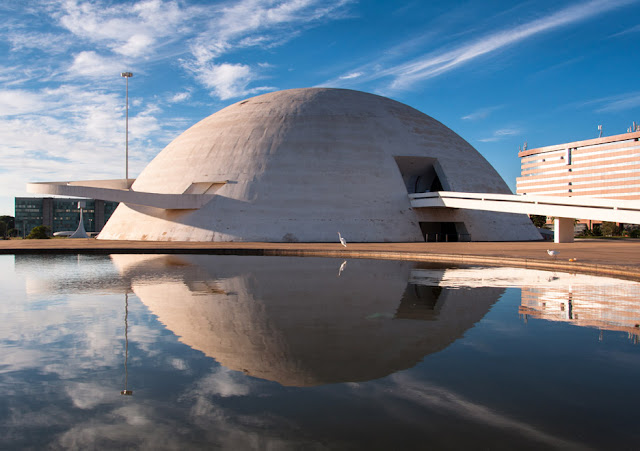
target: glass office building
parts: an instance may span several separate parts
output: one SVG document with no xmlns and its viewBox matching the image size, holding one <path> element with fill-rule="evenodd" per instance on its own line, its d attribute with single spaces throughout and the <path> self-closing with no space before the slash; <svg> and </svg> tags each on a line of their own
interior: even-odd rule
<svg viewBox="0 0 640 451">
<path fill-rule="evenodd" d="M 53 233 L 64 231 L 75 231 L 78 226 L 80 214 L 79 202 L 84 202 L 83 213 L 83 221 L 85 229 L 89 234 L 100 232 L 119 203 L 92 199 L 66 198 L 45 198 L 17 197 L 15 201 L 15 227 L 19 232 L 19 236 L 26 236 L 34 227 L 42 225 L 48 226 Z"/>
</svg>

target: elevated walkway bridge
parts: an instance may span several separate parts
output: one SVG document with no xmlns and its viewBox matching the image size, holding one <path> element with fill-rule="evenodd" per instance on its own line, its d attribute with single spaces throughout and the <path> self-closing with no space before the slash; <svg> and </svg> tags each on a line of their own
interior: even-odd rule
<svg viewBox="0 0 640 451">
<path fill-rule="evenodd" d="M 408 194 L 412 209 L 431 208 L 447 208 L 491 211 L 508 213 L 533 214 L 554 217 L 554 239 L 557 243 L 573 241 L 574 231 L 574 218 L 636 224 L 640 224 L 640 201 L 631 201 L 583 197 L 515 195 L 439 191 Z M 121 180 L 76 181 L 32 183 L 27 185 L 27 190 L 32 193 L 61 195 L 91 198 L 149 206 L 158 208 L 182 210 L 187 209 L 199 209 L 213 198 L 217 190 L 227 182 L 226 180 L 191 183 L 181 194 L 170 194 L 132 191 L 131 186 L 135 179 Z"/>
<path fill-rule="evenodd" d="M 635 224 L 640 224 L 640 201 L 631 201 L 582 197 L 566 197 L 472 193 L 440 191 L 436 192 L 418 193 L 408 194 L 413 209 L 430 208 L 448 208 L 493 211 L 498 212 L 542 215 L 554 217 L 554 242 L 573 242 L 574 232 L 574 218 L 586 219 Z"/>
</svg>

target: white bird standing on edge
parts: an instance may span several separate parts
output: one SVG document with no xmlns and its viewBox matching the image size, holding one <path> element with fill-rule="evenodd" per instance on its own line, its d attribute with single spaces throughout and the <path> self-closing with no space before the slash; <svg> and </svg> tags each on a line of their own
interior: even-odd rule
<svg viewBox="0 0 640 451">
<path fill-rule="evenodd" d="M 555 259 L 556 259 L 559 252 L 554 250 L 547 250 L 548 255 Z"/>
<path fill-rule="evenodd" d="M 346 240 L 341 235 L 339 231 L 338 233 L 339 239 L 341 244 L 345 247 L 347 247 Z"/>
</svg>

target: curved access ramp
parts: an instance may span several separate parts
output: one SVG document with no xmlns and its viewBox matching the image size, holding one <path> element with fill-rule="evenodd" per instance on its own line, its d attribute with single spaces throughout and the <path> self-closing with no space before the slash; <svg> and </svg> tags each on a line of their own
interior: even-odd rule
<svg viewBox="0 0 640 451">
<path fill-rule="evenodd" d="M 449 208 L 542 215 L 554 217 L 556 222 L 554 228 L 555 242 L 573 242 L 573 218 L 587 219 L 636 224 L 640 224 L 640 202 L 597 198 L 583 197 L 512 195 L 440 191 L 438 192 L 417 193 L 409 195 L 412 208 Z"/>
</svg>

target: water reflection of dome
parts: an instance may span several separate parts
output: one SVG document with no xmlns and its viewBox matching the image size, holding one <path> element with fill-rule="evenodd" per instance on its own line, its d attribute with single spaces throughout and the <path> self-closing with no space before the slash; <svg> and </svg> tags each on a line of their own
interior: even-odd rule
<svg viewBox="0 0 640 451">
<path fill-rule="evenodd" d="M 284 385 L 303 386 L 375 379 L 413 366 L 425 356 L 444 349 L 482 318 L 502 292 L 503 288 L 479 288 L 470 300 L 467 290 L 452 289 L 408 284 L 413 263 L 402 262 L 351 260 L 338 278 L 342 260 L 274 257 L 192 256 L 149 256 L 113 255 L 113 259 L 122 274 L 131 280 L 131 288 L 151 312 L 186 344 L 214 358 L 224 366 L 257 377 L 276 381 Z M 445 269 L 434 271 L 442 275 Z"/>
</svg>

